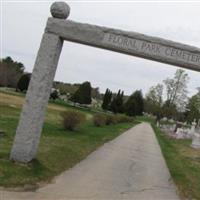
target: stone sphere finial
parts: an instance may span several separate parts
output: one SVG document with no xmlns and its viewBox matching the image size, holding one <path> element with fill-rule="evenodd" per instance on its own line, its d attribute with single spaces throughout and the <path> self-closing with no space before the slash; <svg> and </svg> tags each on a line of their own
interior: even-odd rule
<svg viewBox="0 0 200 200">
<path fill-rule="evenodd" d="M 51 14 L 54 18 L 65 19 L 69 16 L 70 12 L 70 8 L 68 4 L 64 2 L 55 2 L 51 5 L 50 10 Z"/>
</svg>

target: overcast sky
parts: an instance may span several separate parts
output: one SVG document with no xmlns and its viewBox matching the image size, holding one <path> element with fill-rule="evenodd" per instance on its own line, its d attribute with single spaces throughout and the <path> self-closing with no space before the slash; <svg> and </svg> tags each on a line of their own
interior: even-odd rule
<svg viewBox="0 0 200 200">
<path fill-rule="evenodd" d="M 71 8 L 69 19 L 80 22 L 106 26 L 125 30 L 138 32 L 152 36 L 155 36 L 195 46 L 200 48 L 200 2 L 181 2 L 123 2 L 115 1 L 110 2 L 100 1 L 96 2 L 82 1 L 67 1 Z M 87 80 L 91 82 L 93 87 L 100 87 L 100 91 L 104 92 L 107 87 L 114 91 L 121 89 L 125 91 L 125 94 L 130 94 L 137 89 L 142 89 L 144 94 L 148 91 L 149 87 L 160 82 L 168 77 L 172 77 L 175 72 L 178 68 L 173 66 L 122 54 L 69 42 L 65 42 L 59 62 L 58 68 L 56 73 L 55 80 L 72 83 L 79 83 Z M 2 37 L 3 39 L 2 44 L 2 57 L 10 56 L 15 60 L 25 63 L 26 71 L 31 72 L 33 67 L 36 56 L 47 19 L 50 15 L 49 8 L 53 1 L 45 2 L 40 1 L 12 2 L 8 0 L 4 0 L 2 10 Z M 200 74 L 194 71 L 186 70 L 190 77 L 189 88 L 190 96 L 196 92 L 195 88 L 200 86 Z"/>
</svg>

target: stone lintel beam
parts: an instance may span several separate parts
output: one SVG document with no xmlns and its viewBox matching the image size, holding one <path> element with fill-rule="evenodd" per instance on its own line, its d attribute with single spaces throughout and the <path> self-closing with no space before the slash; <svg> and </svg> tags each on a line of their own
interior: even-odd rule
<svg viewBox="0 0 200 200">
<path fill-rule="evenodd" d="M 53 18 L 49 18 L 47 23 L 46 32 L 56 34 L 63 38 L 65 40 L 83 44 L 96 47 L 114 51 L 126 54 L 143 58 L 181 67 L 192 70 L 196 71 L 200 71 L 200 48 L 198 48 L 191 46 L 171 41 L 155 37 L 152 37 L 134 32 L 131 32 L 114 29 L 87 24 L 79 23 L 73 21 Z"/>
</svg>

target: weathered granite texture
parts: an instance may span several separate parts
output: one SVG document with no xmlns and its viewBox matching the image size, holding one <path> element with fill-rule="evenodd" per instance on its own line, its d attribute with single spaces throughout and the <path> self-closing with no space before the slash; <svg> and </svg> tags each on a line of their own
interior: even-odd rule
<svg viewBox="0 0 200 200">
<path fill-rule="evenodd" d="M 63 40 L 59 36 L 49 33 L 45 33 L 43 36 L 37 57 L 28 90 L 26 95 L 26 99 L 21 113 L 20 120 L 16 133 L 13 147 L 11 152 L 10 159 L 19 162 L 29 162 L 35 157 L 40 138 L 41 133 L 44 119 L 45 111 L 49 98 L 50 93 L 52 86 L 60 54 L 62 48 Z"/>
<path fill-rule="evenodd" d="M 63 2 L 54 2 L 51 6 L 50 10 L 53 17 L 62 19 L 66 19 L 69 16 L 70 12 L 70 8 L 67 3 Z"/>
<path fill-rule="evenodd" d="M 159 38 L 155 37 L 152 37 L 134 32 L 130 32 L 114 29 L 92 25 L 74 22 L 69 20 L 66 21 L 61 19 L 49 18 L 47 23 L 46 32 L 56 34 L 66 40 L 106 49 L 122 53 L 140 57 L 160 62 L 177 66 L 197 71 L 200 71 L 200 49 L 195 47 L 190 46 Z"/>
</svg>

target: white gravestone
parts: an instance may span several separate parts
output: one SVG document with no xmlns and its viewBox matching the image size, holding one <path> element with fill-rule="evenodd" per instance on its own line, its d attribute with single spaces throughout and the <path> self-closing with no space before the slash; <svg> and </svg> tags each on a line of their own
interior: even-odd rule
<svg viewBox="0 0 200 200">
<path fill-rule="evenodd" d="M 186 128 L 185 130 L 186 134 L 186 138 L 188 139 L 191 139 L 193 134 L 193 133 L 190 128 Z"/>
<path fill-rule="evenodd" d="M 184 139 L 184 133 L 182 128 L 177 128 L 176 134 L 176 138 L 179 139 Z"/>
<path fill-rule="evenodd" d="M 196 149 L 200 149 L 200 133 L 195 133 L 193 137 L 191 147 Z"/>
<path fill-rule="evenodd" d="M 192 138 L 192 142 L 191 147 L 196 149 L 200 149 L 200 133 L 195 131 L 195 128 L 197 123 L 194 121 L 192 124 L 192 134 L 193 132 Z"/>
<path fill-rule="evenodd" d="M 195 120 L 193 123 L 192 121 L 191 132 L 193 136 L 195 132 L 196 122 Z"/>
</svg>

